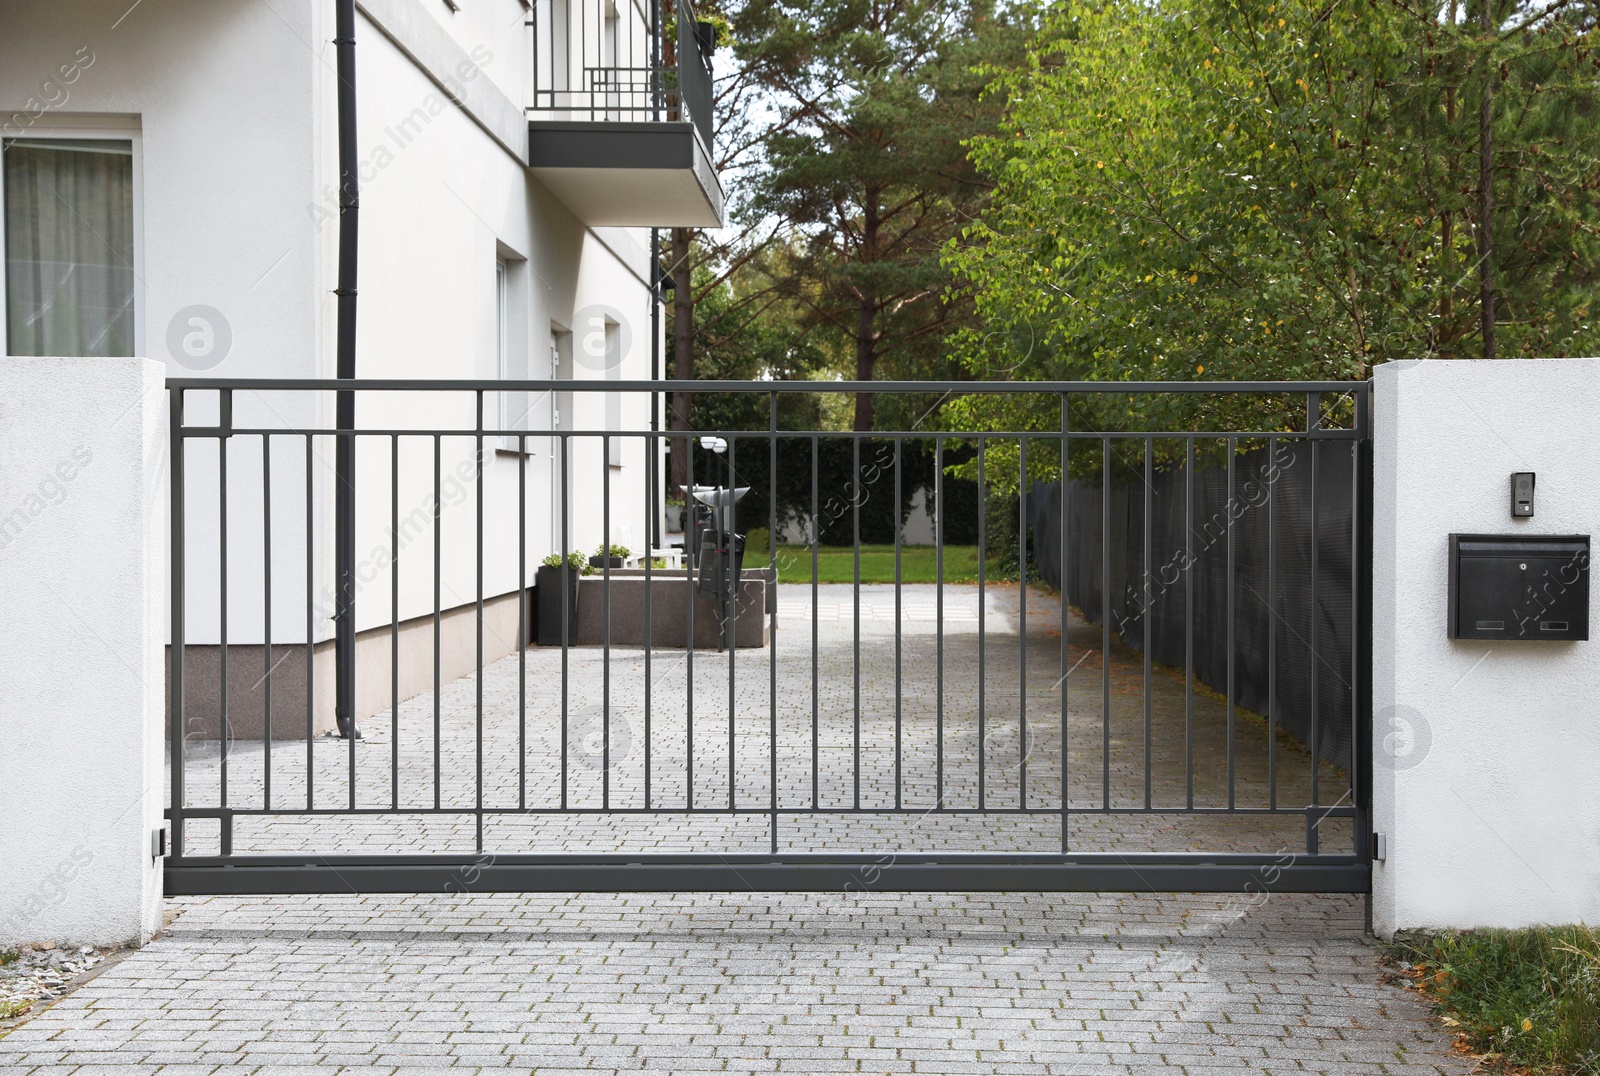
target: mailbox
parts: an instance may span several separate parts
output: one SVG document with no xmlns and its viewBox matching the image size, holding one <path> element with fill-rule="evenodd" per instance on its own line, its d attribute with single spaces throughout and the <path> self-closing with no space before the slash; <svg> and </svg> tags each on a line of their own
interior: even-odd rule
<svg viewBox="0 0 1600 1076">
<path fill-rule="evenodd" d="M 1542 536 L 1450 534 L 1449 552 L 1449 638 L 1524 641 L 1571 641 L 1588 639 L 1590 538 L 1586 535 Z"/>
</svg>

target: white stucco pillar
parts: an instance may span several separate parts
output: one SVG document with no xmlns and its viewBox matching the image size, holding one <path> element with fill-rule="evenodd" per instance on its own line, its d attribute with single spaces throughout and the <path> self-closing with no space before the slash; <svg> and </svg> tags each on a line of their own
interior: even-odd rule
<svg viewBox="0 0 1600 1076">
<path fill-rule="evenodd" d="M 1600 535 L 1600 359 L 1395 362 L 1375 372 L 1374 585 L 1374 829 L 1386 836 L 1387 856 L 1374 867 L 1373 919 L 1379 934 L 1420 927 L 1511 927 L 1542 923 L 1600 922 L 1600 635 L 1588 642 L 1463 641 L 1447 637 L 1448 534 Z M 1534 518 L 1511 518 L 1510 474 L 1530 471 L 1537 474 Z"/>
<path fill-rule="evenodd" d="M 160 925 L 161 875 L 151 842 L 162 821 L 163 664 L 166 564 L 166 406 L 161 363 L 136 358 L 0 358 L 0 945 L 37 940 L 93 944 L 144 943 Z"/>
</svg>

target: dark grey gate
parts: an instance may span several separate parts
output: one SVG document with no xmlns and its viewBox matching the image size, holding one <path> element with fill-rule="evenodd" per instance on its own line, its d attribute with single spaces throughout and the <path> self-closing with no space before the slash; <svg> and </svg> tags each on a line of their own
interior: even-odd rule
<svg viewBox="0 0 1600 1076">
<path fill-rule="evenodd" d="M 964 890 L 1367 891 L 1369 884 L 1370 393 L 1366 383 L 968 383 L 295 381 L 170 380 L 172 494 L 170 894 L 462 890 Z M 707 589 L 697 564 L 602 562 L 588 578 L 535 567 L 595 542 L 655 548 L 668 490 L 661 449 L 678 437 L 691 485 L 752 488 L 730 511 L 733 529 L 756 538 L 740 577 Z M 972 408 L 1007 399 L 1025 428 L 969 433 L 917 428 L 859 434 L 819 427 L 809 400 L 859 392 Z M 339 603 L 330 592 L 332 446 L 344 437 L 356 459 L 355 600 Z M 674 435 L 658 428 L 663 396 L 680 388 L 714 402 L 727 428 Z M 352 677 L 362 739 L 326 735 L 338 676 Z M 331 618 L 350 606 L 358 635 L 353 666 L 335 667 Z M 328 426 L 335 391 L 355 393 L 357 430 Z M 1045 590 L 1016 584 L 1040 574 L 1067 587 L 1068 612 Z M 538 602 L 557 636 L 533 646 Z M 713 529 L 700 556 L 713 558 L 734 544 Z"/>
</svg>

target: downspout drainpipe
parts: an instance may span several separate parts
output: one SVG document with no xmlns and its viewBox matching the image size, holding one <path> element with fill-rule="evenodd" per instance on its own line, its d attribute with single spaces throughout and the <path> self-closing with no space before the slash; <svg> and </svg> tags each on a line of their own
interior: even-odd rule
<svg viewBox="0 0 1600 1076">
<path fill-rule="evenodd" d="M 355 58 L 355 0 L 336 0 L 337 109 L 340 173 L 339 252 L 337 295 L 337 330 L 336 379 L 349 381 L 356 377 L 356 320 L 359 193 L 356 121 Z M 361 738 L 355 719 L 354 435 L 355 403 L 353 391 L 345 389 L 336 393 L 335 527 L 336 583 L 335 639 L 336 679 L 335 712 L 339 735 L 347 739 Z"/>
</svg>

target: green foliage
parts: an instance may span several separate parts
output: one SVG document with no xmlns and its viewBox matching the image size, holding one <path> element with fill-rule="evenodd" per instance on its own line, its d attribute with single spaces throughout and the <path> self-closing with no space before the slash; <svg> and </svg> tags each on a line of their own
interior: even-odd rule
<svg viewBox="0 0 1600 1076">
<path fill-rule="evenodd" d="M 1474 1051 L 1495 1054 L 1502 1062 L 1557 1073 L 1600 1075 L 1600 937 L 1592 927 L 1577 926 L 1510 931 L 1490 930 L 1416 935 L 1397 939 L 1391 949 L 1392 958 L 1414 965 L 1408 974 L 1460 1028 Z"/>
<path fill-rule="evenodd" d="M 757 527 L 750 530 L 746 535 L 745 555 L 747 564 L 765 563 L 770 559 L 771 532 L 765 527 Z"/>
<path fill-rule="evenodd" d="M 585 575 L 590 574 L 593 570 L 584 554 L 577 551 L 570 551 L 566 558 L 566 566 Z M 541 566 L 548 568 L 558 568 L 562 566 L 562 558 L 559 553 L 552 553 L 544 558 L 541 562 Z"/>
<path fill-rule="evenodd" d="M 603 541 L 596 549 L 593 556 L 598 557 L 614 557 L 625 558 L 630 555 L 631 551 L 628 547 L 618 544 L 606 545 Z"/>
<path fill-rule="evenodd" d="M 694 307 L 695 377 L 700 380 L 804 380 L 826 365 L 829 358 L 774 294 L 766 273 L 781 252 L 751 262 L 744 271 L 716 284 L 705 269 L 696 273 L 701 294 Z M 770 424 L 769 398 L 759 394 L 695 394 L 691 404 L 691 427 L 703 431 L 766 430 Z M 779 429 L 823 429 L 818 398 L 786 394 L 778 398 Z M 674 335 L 668 328 L 668 362 L 676 363 Z"/>
<path fill-rule="evenodd" d="M 1449 23 L 1443 4 L 1329 6 L 1319 0 L 1189 0 L 1157 7 L 1133 0 L 1071 1 L 1056 7 L 1020 69 L 990 68 L 995 94 L 1007 103 L 1001 132 L 972 141 L 973 160 L 997 188 L 984 214 L 946 247 L 947 264 L 973 289 L 983 322 L 955 342 L 974 378 L 1132 380 L 1362 379 L 1375 363 L 1399 358 L 1475 356 L 1481 347 L 1476 275 L 1477 105 L 1487 78 L 1493 90 L 1495 236 L 1502 355 L 1594 353 L 1600 340 L 1593 310 L 1600 251 L 1600 123 L 1595 123 L 1593 12 L 1588 4 L 1562 5 L 1540 18 L 1505 4 L 1501 30 L 1490 38 L 1472 25 Z M 1206 397 L 1149 402 L 1110 395 L 1074 405 L 1078 428 L 1192 428 L 1201 420 L 1247 428 L 1289 428 L 1299 418 L 1281 401 L 1254 408 Z M 1057 399 L 962 400 L 945 418 L 957 429 L 1060 429 Z"/>
</svg>

